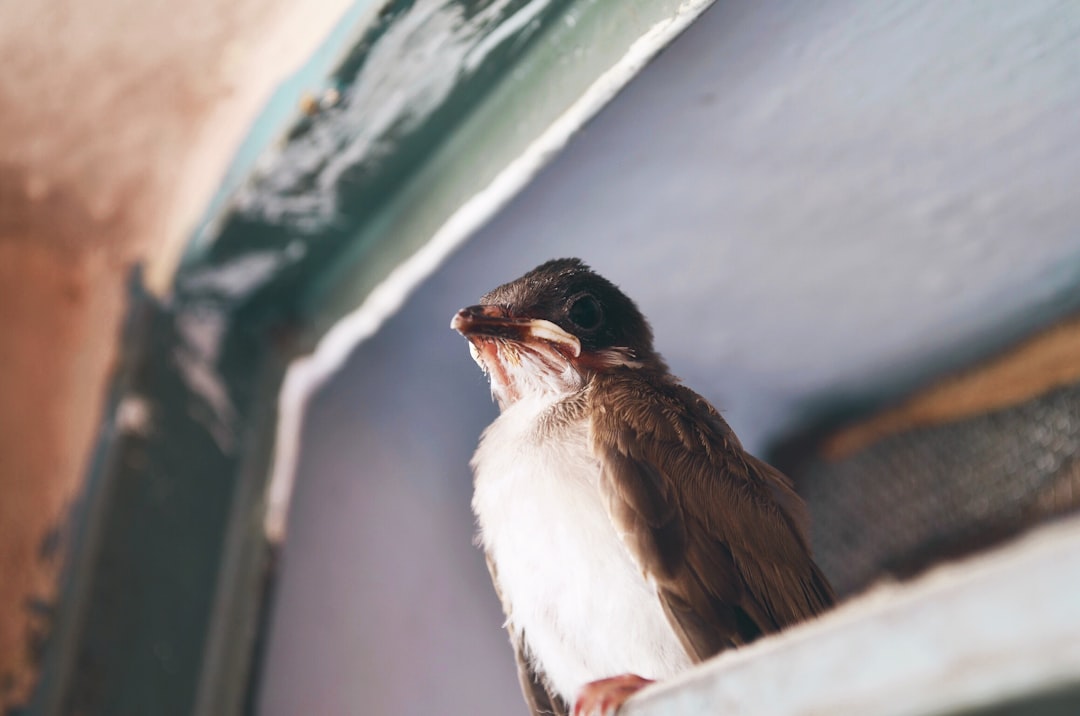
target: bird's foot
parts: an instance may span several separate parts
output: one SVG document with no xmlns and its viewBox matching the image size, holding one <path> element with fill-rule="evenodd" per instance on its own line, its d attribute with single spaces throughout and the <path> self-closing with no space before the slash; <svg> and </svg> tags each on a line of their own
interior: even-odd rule
<svg viewBox="0 0 1080 716">
<path fill-rule="evenodd" d="M 635 693 L 654 681 L 632 674 L 623 674 L 616 676 L 592 682 L 585 685 L 578 696 L 573 709 L 573 716 L 613 716 L 623 704 L 627 700 Z"/>
</svg>

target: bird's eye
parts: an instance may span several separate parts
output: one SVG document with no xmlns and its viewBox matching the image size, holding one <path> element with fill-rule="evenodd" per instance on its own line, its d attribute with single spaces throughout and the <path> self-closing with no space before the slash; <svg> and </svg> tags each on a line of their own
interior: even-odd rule
<svg viewBox="0 0 1080 716">
<path fill-rule="evenodd" d="M 574 300 L 569 309 L 567 314 L 570 321 L 583 330 L 591 330 L 597 328 L 602 320 L 602 310 L 598 301 L 592 295 L 584 294 Z"/>
</svg>

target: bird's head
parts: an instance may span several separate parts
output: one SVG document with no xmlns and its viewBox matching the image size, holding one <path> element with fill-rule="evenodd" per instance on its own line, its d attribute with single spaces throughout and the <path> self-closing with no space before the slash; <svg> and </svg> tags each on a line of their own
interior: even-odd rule
<svg viewBox="0 0 1080 716">
<path fill-rule="evenodd" d="M 597 274 L 577 258 L 550 260 L 519 278 L 485 294 L 478 305 L 459 310 L 450 325 L 469 340 L 472 356 L 491 380 L 492 392 L 503 409 L 527 395 L 566 394 L 579 389 L 600 372 L 622 370 L 666 370 L 662 360 L 652 347 L 652 330 L 634 303 L 611 282 Z"/>
</svg>

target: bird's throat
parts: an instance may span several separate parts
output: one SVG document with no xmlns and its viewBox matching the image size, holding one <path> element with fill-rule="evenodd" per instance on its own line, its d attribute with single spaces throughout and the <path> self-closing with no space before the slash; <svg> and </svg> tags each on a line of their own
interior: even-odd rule
<svg viewBox="0 0 1080 716">
<path fill-rule="evenodd" d="M 473 358 L 489 378 L 492 393 L 502 410 L 526 397 L 556 397 L 572 393 L 582 388 L 586 380 L 570 359 L 554 347 L 541 343 L 526 343 L 497 338 L 477 337 L 470 340 Z"/>
</svg>

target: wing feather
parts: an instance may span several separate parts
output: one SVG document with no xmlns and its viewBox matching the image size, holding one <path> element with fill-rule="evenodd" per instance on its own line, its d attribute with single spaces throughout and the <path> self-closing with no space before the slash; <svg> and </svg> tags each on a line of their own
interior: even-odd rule
<svg viewBox="0 0 1080 716">
<path fill-rule="evenodd" d="M 712 406 L 697 394 L 665 377 L 626 374 L 598 378 L 593 386 L 591 440 L 601 466 L 601 487 L 610 516 L 643 570 L 654 579 L 665 611 L 688 652 L 699 660 L 823 612 L 835 598 L 827 580 L 812 560 L 804 531 L 804 509 L 790 482 L 780 472 L 745 452 L 728 425 Z"/>
</svg>

